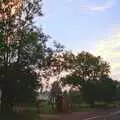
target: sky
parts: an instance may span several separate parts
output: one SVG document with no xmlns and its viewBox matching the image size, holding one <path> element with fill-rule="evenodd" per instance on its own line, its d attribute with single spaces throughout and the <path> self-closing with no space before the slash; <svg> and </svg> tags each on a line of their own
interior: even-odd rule
<svg viewBox="0 0 120 120">
<path fill-rule="evenodd" d="M 37 20 L 37 24 L 41 26 L 45 32 L 51 36 L 54 41 L 55 39 L 58 43 L 59 42 L 65 46 L 67 50 L 71 50 L 76 53 L 77 52 L 81 52 L 82 50 L 90 52 L 95 55 L 99 55 L 105 60 L 109 62 L 111 66 L 111 76 L 115 79 L 116 79 L 120 80 L 120 27 L 120 0 L 43 0 L 43 9 L 44 17 L 39 20 Z"/>
</svg>

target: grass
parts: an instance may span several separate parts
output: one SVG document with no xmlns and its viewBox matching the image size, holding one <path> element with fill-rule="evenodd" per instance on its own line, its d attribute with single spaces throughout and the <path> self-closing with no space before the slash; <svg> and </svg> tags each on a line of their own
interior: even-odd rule
<svg viewBox="0 0 120 120">
<path fill-rule="evenodd" d="M 96 108 L 78 108 L 72 111 L 76 112 L 91 112 L 96 110 Z"/>
<path fill-rule="evenodd" d="M 25 118 L 21 115 L 20 115 L 13 113 L 0 113 L 0 119 L 3 120 L 25 120 Z"/>
<path fill-rule="evenodd" d="M 40 115 L 37 110 L 36 105 L 32 104 L 30 105 L 26 105 L 24 111 L 25 112 L 21 112 L 18 110 L 20 112 L 14 113 L 16 112 L 6 113 L 0 113 L 0 120 L 40 120 Z M 43 114 L 44 113 L 49 114 L 49 106 L 46 102 L 42 107 Z M 19 110 L 19 107 L 18 108 Z M 40 112 L 41 114 L 41 111 Z"/>
<path fill-rule="evenodd" d="M 6 114 L 0 113 L 0 120 L 40 120 L 40 115 L 41 114 L 45 116 L 47 116 L 47 114 L 53 116 L 53 117 L 49 117 L 53 120 L 54 114 L 55 115 L 59 115 L 55 112 L 50 111 L 50 105 L 47 103 L 42 103 L 42 105 L 40 107 L 40 114 L 39 115 L 37 112 L 37 109 L 35 105 L 28 105 L 25 111 L 21 113 L 17 114 L 15 113 L 11 113 L 7 114 L 9 113 Z M 96 106 L 95 108 L 89 108 L 91 107 L 87 104 L 83 103 L 81 104 L 73 104 L 71 110 L 70 108 L 70 112 L 89 112 L 94 111 L 100 108 Z M 114 107 L 112 106 L 116 104 L 117 106 L 118 104 L 119 103 L 120 105 L 120 102 L 119 102 L 118 101 L 114 103 L 109 105 L 110 106 Z M 96 103 L 101 106 L 103 103 L 99 104 L 101 103 Z M 49 119 L 45 117 L 47 120 Z"/>
<path fill-rule="evenodd" d="M 79 104 L 74 104 L 76 103 L 72 104 L 72 106 L 71 111 L 74 112 L 89 112 L 94 111 L 98 109 L 106 109 L 110 108 L 108 109 L 116 108 L 120 108 L 120 101 L 116 101 L 112 103 L 108 103 L 106 104 L 102 102 L 96 102 L 94 108 L 91 108 L 90 105 L 89 105 L 85 103 Z"/>
<path fill-rule="evenodd" d="M 17 113 L 13 112 L 5 113 L 0 113 L 0 120 L 40 120 L 40 116 L 38 115 L 36 111 L 23 111 L 25 112 Z"/>
</svg>

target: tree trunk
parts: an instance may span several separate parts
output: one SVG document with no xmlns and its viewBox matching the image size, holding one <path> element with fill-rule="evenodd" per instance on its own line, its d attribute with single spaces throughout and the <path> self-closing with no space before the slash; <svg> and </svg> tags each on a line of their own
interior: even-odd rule
<svg viewBox="0 0 120 120">
<path fill-rule="evenodd" d="M 2 92 L 1 103 L 1 112 L 12 112 L 13 111 L 12 108 L 12 100 L 11 100 L 7 97 L 8 96 L 4 94 L 6 93 Z"/>
<path fill-rule="evenodd" d="M 6 98 L 4 94 L 3 93 L 2 91 L 1 103 L 1 112 L 5 112 L 6 110 Z"/>
<path fill-rule="evenodd" d="M 93 108 L 95 107 L 95 105 L 94 101 L 91 101 L 90 103 L 90 107 Z"/>
</svg>

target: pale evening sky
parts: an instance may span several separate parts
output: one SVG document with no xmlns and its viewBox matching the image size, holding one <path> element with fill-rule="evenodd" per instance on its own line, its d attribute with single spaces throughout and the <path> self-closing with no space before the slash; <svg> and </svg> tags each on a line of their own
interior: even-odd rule
<svg viewBox="0 0 120 120">
<path fill-rule="evenodd" d="M 43 18 L 39 20 L 37 20 L 37 24 L 42 25 L 44 31 L 49 34 L 52 38 L 53 39 L 61 43 L 66 46 L 66 49 L 71 50 L 74 52 L 80 52 L 83 50 L 88 51 L 94 54 L 95 55 L 100 55 L 111 64 L 111 74 L 114 79 L 119 79 L 120 81 L 120 13 L 119 15 L 120 9 L 120 0 L 43 0 L 43 10 L 44 14 L 45 14 Z"/>
</svg>

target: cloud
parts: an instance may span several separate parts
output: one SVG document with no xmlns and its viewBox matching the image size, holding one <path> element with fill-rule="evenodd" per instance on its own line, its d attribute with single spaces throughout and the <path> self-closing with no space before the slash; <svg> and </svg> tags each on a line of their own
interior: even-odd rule
<svg viewBox="0 0 120 120">
<path fill-rule="evenodd" d="M 117 0 L 108 0 L 102 5 L 95 5 L 93 4 L 83 5 L 80 7 L 82 11 L 87 12 L 103 12 L 108 9 L 111 9 L 115 4 Z"/>
<path fill-rule="evenodd" d="M 114 35 L 110 37 L 105 40 L 101 40 L 97 43 L 96 47 L 96 51 L 94 51 L 95 56 L 96 55 L 99 55 L 105 60 L 109 62 L 111 66 L 111 76 L 115 79 L 119 79 L 120 81 L 120 32 L 119 32 Z"/>
</svg>

